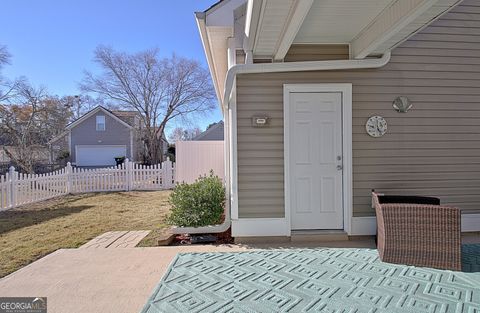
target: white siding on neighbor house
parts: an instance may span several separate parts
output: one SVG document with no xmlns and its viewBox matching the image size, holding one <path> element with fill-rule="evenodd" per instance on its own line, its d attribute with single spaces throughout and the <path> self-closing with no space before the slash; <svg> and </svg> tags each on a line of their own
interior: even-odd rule
<svg viewBox="0 0 480 313">
<path fill-rule="evenodd" d="M 239 217 L 280 217 L 284 215 L 283 104 L 283 84 L 308 83 L 353 83 L 353 204 L 354 216 L 367 216 L 375 214 L 370 205 L 370 192 L 373 187 L 380 192 L 395 194 L 413 194 L 439 196 L 444 204 L 458 206 L 466 213 L 480 212 L 480 1 L 467 0 L 393 51 L 391 62 L 382 69 L 342 71 L 255 74 L 239 75 L 237 79 Z M 380 115 L 386 118 L 388 125 L 388 133 L 380 138 L 372 138 L 365 133 L 365 122 L 371 115 Z M 407 113 L 397 113 L 392 107 L 392 101 L 398 96 L 406 96 L 413 102 L 413 109 Z M 272 118 L 268 128 L 255 128 L 251 126 L 251 116 L 265 114 Z"/>
<path fill-rule="evenodd" d="M 209 175 L 210 171 L 213 170 L 214 174 L 224 180 L 225 167 L 224 158 L 224 141 L 177 141 L 175 145 L 176 153 L 175 159 L 176 165 L 176 173 L 175 182 L 181 182 L 192 183 L 200 176 Z"/>
</svg>

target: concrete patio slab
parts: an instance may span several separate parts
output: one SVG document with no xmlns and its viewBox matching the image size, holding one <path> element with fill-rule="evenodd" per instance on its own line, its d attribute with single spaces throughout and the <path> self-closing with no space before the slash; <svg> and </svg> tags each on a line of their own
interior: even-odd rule
<svg viewBox="0 0 480 313">
<path fill-rule="evenodd" d="M 0 296 L 46 296 L 48 300 L 48 313 L 54 313 L 88 313 L 102 312 L 120 313 L 139 312 L 174 257 L 178 252 L 209 251 L 234 251 L 246 249 L 239 247 L 190 246 L 190 247 L 140 248 L 106 249 L 65 249 L 59 250 L 5 277 L 0 280 Z"/>
<path fill-rule="evenodd" d="M 357 247 L 374 248 L 373 239 L 332 242 L 284 243 L 269 244 L 227 245 L 216 246 L 210 245 L 197 245 L 142 248 L 103 248 L 61 249 L 5 277 L 0 280 L 0 296 L 48 296 L 48 313 L 83 313 L 87 312 L 120 313 L 139 312 L 177 253 L 184 252 L 229 252 L 244 251 L 252 249 L 266 249 L 320 247 Z M 480 236 L 476 235 L 469 238 L 468 242 L 480 242 Z"/>
</svg>

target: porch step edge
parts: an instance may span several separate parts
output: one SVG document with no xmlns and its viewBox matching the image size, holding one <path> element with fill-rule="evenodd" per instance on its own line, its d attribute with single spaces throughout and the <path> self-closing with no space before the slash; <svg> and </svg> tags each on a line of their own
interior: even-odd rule
<svg viewBox="0 0 480 313">
<path fill-rule="evenodd" d="M 333 230 L 310 230 L 306 231 L 292 231 L 291 236 L 291 242 L 314 242 L 343 241 L 348 241 L 349 237 L 347 233 L 343 231 Z"/>
</svg>

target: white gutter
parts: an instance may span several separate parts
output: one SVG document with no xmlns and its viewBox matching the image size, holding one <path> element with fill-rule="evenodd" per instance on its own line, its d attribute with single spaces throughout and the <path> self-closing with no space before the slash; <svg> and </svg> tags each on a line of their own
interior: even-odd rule
<svg viewBox="0 0 480 313">
<path fill-rule="evenodd" d="M 209 67 L 211 74 L 216 94 L 218 99 L 221 99 L 221 91 L 219 90 L 217 78 L 215 65 L 213 61 L 212 52 L 209 43 L 208 36 L 206 28 L 206 13 L 202 12 L 196 12 L 195 17 L 199 31 L 201 39 L 202 44 L 207 58 L 207 63 Z"/>
<path fill-rule="evenodd" d="M 227 40 L 227 47 L 228 45 L 227 51 L 227 55 L 228 61 L 227 59 L 228 69 L 229 69 L 237 64 L 236 57 L 235 37 L 229 37 Z"/>
<path fill-rule="evenodd" d="M 390 60 L 392 54 L 388 50 L 381 58 L 357 60 L 312 61 L 304 62 L 269 63 L 251 64 L 242 64 L 236 65 L 230 68 L 227 73 L 222 108 L 224 110 L 229 107 L 229 101 L 233 88 L 235 79 L 238 74 L 268 73 L 285 72 L 314 71 L 342 70 L 351 69 L 366 69 L 379 68 L 385 66 Z M 175 234 L 182 234 L 187 233 L 192 234 L 221 233 L 227 231 L 230 227 L 231 223 L 230 216 L 230 211 L 227 206 L 225 213 L 225 219 L 222 224 L 203 227 L 173 227 L 171 231 Z"/>
<path fill-rule="evenodd" d="M 350 69 L 360 69 L 379 68 L 385 66 L 390 61 L 391 55 L 390 51 L 386 51 L 381 58 L 377 58 L 357 60 L 344 60 L 322 61 L 291 62 L 277 63 L 238 64 L 229 69 L 227 73 L 224 92 L 224 96 L 222 100 L 222 106 L 228 108 L 229 100 L 237 74 L 267 73 L 288 72 L 313 71 L 343 70 Z"/>
<path fill-rule="evenodd" d="M 266 1 L 262 0 L 248 0 L 247 4 L 245 24 L 243 48 L 245 52 L 246 56 L 246 63 L 253 63 L 253 52 L 256 40 L 256 35 L 260 20 L 266 5 Z"/>
</svg>

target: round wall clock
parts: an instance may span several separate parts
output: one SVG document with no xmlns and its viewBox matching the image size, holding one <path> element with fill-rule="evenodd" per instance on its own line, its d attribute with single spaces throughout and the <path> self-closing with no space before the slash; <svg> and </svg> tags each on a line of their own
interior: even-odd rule
<svg viewBox="0 0 480 313">
<path fill-rule="evenodd" d="M 367 133 L 371 136 L 376 138 L 382 136 L 386 133 L 387 129 L 387 124 L 386 120 L 382 117 L 380 116 L 371 116 L 367 121 L 365 126 L 366 128 Z"/>
</svg>

